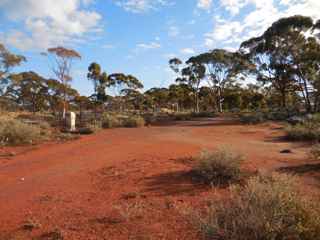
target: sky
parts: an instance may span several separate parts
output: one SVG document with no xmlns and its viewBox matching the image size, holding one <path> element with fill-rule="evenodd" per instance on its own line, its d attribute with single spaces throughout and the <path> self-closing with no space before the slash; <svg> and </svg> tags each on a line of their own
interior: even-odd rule
<svg viewBox="0 0 320 240">
<path fill-rule="evenodd" d="M 121 72 L 134 75 L 143 83 L 146 89 L 153 87 L 165 87 L 174 82 L 175 76 L 168 66 L 168 59 L 175 57 L 186 60 L 191 56 L 216 48 L 224 48 L 230 50 L 236 50 L 241 42 L 262 33 L 275 21 L 280 18 L 298 14 L 320 19 L 320 0 L 151 0 L 0 0 L 0 41 L 12 52 L 26 56 L 28 61 L 14 71 L 35 71 L 45 77 L 55 77 L 50 69 L 50 64 L 47 58 L 40 54 L 50 47 L 62 46 L 74 49 L 81 54 L 82 59 L 74 63 L 72 72 L 73 80 L 72 84 L 82 95 L 91 95 L 93 91 L 93 85 L 86 79 L 87 69 L 91 62 L 97 62 L 109 74 L 117 72 Z"/>
</svg>

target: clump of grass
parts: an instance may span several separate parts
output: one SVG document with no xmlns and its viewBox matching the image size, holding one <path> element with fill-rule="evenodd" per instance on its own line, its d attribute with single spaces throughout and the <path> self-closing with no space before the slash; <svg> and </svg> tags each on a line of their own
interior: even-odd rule
<svg viewBox="0 0 320 240">
<path fill-rule="evenodd" d="M 120 127 L 121 125 L 121 121 L 117 116 L 105 113 L 104 113 L 101 120 L 101 124 L 102 128 L 113 128 Z"/>
<path fill-rule="evenodd" d="M 293 126 L 289 126 L 285 128 L 286 135 L 289 140 L 298 141 L 319 141 L 320 139 L 320 125 L 310 121 L 302 124 L 300 124 Z"/>
<path fill-rule="evenodd" d="M 188 121 L 192 120 L 192 113 L 183 112 L 185 113 L 180 112 L 182 113 L 176 113 L 173 115 L 174 119 L 174 120 L 179 121 Z"/>
<path fill-rule="evenodd" d="M 201 230 L 208 239 L 237 240 L 275 240 L 279 239 L 284 240 L 288 239 L 311 240 L 318 239 L 320 235 L 320 207 L 315 203 L 301 198 L 295 188 L 295 180 L 292 176 L 276 174 L 271 176 L 257 176 L 248 181 L 245 187 L 237 187 L 231 188 L 231 198 L 222 202 L 216 202 L 210 205 L 205 217 L 197 218 L 199 222 Z"/>
<path fill-rule="evenodd" d="M 310 150 L 309 154 L 312 160 L 320 160 L 320 144 L 316 144 L 312 146 Z"/>
<path fill-rule="evenodd" d="M 145 124 L 145 119 L 140 116 L 129 116 L 129 117 L 124 119 L 123 122 L 123 126 L 125 127 L 132 128 L 136 128 L 143 127 Z"/>
<path fill-rule="evenodd" d="M 1 144 L 6 145 L 12 145 L 31 144 L 35 142 L 44 138 L 46 134 L 46 130 L 42 129 L 41 127 L 32 125 L 26 124 L 18 120 L 12 119 L 1 119 L 0 124 L 0 140 Z"/>
<path fill-rule="evenodd" d="M 263 122 L 267 120 L 265 119 L 263 114 L 258 112 L 256 113 L 244 113 L 239 115 L 240 121 L 241 123 L 246 124 L 258 124 Z"/>
<path fill-rule="evenodd" d="M 195 159 L 194 172 L 206 182 L 213 184 L 224 184 L 232 181 L 236 181 L 240 179 L 241 175 L 241 171 L 240 166 L 244 158 L 239 154 L 233 152 L 227 149 L 220 149 L 215 151 L 203 151 L 200 156 Z"/>
</svg>

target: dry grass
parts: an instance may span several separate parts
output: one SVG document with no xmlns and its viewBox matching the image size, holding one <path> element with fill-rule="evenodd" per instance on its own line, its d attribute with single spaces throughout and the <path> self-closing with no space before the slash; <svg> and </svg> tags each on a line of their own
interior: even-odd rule
<svg viewBox="0 0 320 240">
<path fill-rule="evenodd" d="M 320 125 L 317 123 L 309 121 L 310 122 L 305 122 L 304 124 L 300 124 L 293 126 L 289 126 L 285 129 L 287 137 L 289 140 L 298 141 L 319 141 L 320 139 Z"/>
<path fill-rule="evenodd" d="M 209 207 L 205 217 L 197 218 L 201 230 L 207 239 L 236 240 L 311 240 L 319 239 L 320 233 L 320 210 L 318 202 L 314 202 L 308 201 L 300 197 L 295 188 L 295 180 L 292 176 L 275 174 L 271 176 L 260 176 L 252 178 L 244 188 L 238 187 L 231 188 L 231 197 L 229 201 L 214 202 Z"/>
<path fill-rule="evenodd" d="M 240 166 L 244 158 L 239 154 L 233 152 L 227 149 L 220 149 L 215 151 L 203 151 L 199 157 L 195 158 L 194 171 L 196 175 L 200 177 L 205 181 L 211 184 L 224 184 L 233 181 L 239 180 L 241 176 L 241 171 Z"/>
<path fill-rule="evenodd" d="M 35 126 L 27 124 L 24 123 L 18 120 L 2 118 L 0 122 L 0 140 L 1 144 L 6 145 L 12 145 L 31 144 L 35 142 L 46 138 L 47 133 L 47 129 L 44 128 L 44 126 Z"/>
</svg>

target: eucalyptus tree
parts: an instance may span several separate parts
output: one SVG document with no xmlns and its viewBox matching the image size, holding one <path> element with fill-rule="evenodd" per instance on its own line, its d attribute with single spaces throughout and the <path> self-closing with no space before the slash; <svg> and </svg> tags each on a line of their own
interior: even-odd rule
<svg viewBox="0 0 320 240">
<path fill-rule="evenodd" d="M 46 56 L 47 56 L 52 59 L 52 64 L 51 68 L 57 79 L 62 85 L 63 89 L 62 93 L 63 101 L 63 109 L 62 118 L 65 119 L 66 113 L 67 101 L 67 97 L 68 93 L 67 92 L 70 88 L 69 84 L 72 80 L 71 71 L 74 60 L 81 59 L 81 55 L 76 51 L 72 49 L 68 49 L 60 46 L 53 48 L 49 48 L 46 53 L 41 53 Z"/>
<path fill-rule="evenodd" d="M 311 93 L 313 90 L 312 81 L 310 81 L 310 72 L 314 71 L 312 62 L 317 61 L 314 57 L 314 49 L 318 49 L 318 43 L 315 39 L 315 35 L 312 32 L 316 26 L 310 17 L 296 15 L 291 17 L 281 19 L 272 24 L 261 36 L 250 39 L 241 44 L 241 51 L 248 55 L 252 62 L 256 64 L 257 79 L 266 85 L 271 85 L 281 96 L 281 103 L 282 107 L 286 107 L 286 99 L 288 95 L 294 92 L 299 91 L 303 97 L 305 104 L 306 111 L 312 111 L 312 104 Z"/>
<path fill-rule="evenodd" d="M 33 112 L 44 110 L 48 107 L 47 97 L 48 99 L 48 88 L 47 84 L 46 79 L 40 76 L 34 72 L 24 72 L 17 74 L 13 74 L 10 76 L 11 82 L 7 89 L 6 94 L 9 98 L 11 98 L 26 109 L 30 110 Z"/>
<path fill-rule="evenodd" d="M 166 108 L 168 107 L 169 97 L 169 90 L 166 88 L 158 88 L 154 87 L 156 88 L 152 88 L 146 91 L 144 94 L 146 97 L 146 98 L 150 100 L 152 107 L 154 111 L 158 111 L 161 108 Z"/>
<path fill-rule="evenodd" d="M 19 66 L 21 63 L 26 61 L 25 57 L 21 55 L 17 55 L 10 52 L 4 45 L 0 43 L 0 95 L 4 94 L 8 85 L 10 81 L 10 73 L 12 68 L 16 66 Z"/>
<path fill-rule="evenodd" d="M 109 75 L 106 80 L 106 86 L 109 88 L 113 88 L 116 92 L 117 98 L 115 98 L 118 103 L 119 103 L 120 109 L 121 111 L 123 108 L 123 103 L 121 95 L 124 93 L 123 90 L 126 89 L 138 90 L 143 88 L 143 85 L 138 78 L 137 78 L 132 75 L 128 75 L 121 73 L 114 73 L 110 75 Z"/>
<path fill-rule="evenodd" d="M 216 105 L 220 113 L 223 109 L 224 92 L 226 85 L 236 81 L 236 76 L 241 73 L 244 73 L 244 70 L 250 69 L 248 63 L 240 53 L 236 52 L 231 52 L 224 49 L 214 49 L 214 50 L 207 52 L 191 58 L 189 61 L 194 62 L 200 64 L 205 67 L 205 79 L 207 80 L 208 84 L 212 90 L 212 94 L 216 99 Z"/>
<path fill-rule="evenodd" d="M 169 65 L 174 72 L 180 75 L 178 77 L 176 80 L 177 83 L 184 83 L 190 86 L 193 90 L 194 106 L 194 110 L 195 112 L 199 112 L 199 90 L 201 82 L 205 76 L 205 72 L 206 70 L 203 64 L 195 59 L 193 58 L 188 59 L 185 63 L 185 65 L 181 70 L 180 67 L 182 63 L 181 59 L 176 58 L 174 58 L 169 61 Z"/>
</svg>

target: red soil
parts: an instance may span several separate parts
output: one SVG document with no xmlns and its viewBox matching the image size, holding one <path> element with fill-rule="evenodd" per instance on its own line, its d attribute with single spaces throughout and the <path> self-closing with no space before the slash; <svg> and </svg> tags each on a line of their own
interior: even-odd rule
<svg viewBox="0 0 320 240">
<path fill-rule="evenodd" d="M 308 144 L 291 143 L 281 140 L 282 132 L 278 124 L 267 124 L 255 126 L 243 126 L 226 119 L 207 120 L 183 122 L 139 129 L 122 129 L 104 130 L 94 135 L 82 137 L 81 139 L 61 144 L 52 143 L 34 147 L 6 148 L 0 150 L 0 239 L 59 239 L 47 234 L 57 230 L 67 239 L 171 239 L 200 239 L 198 232 L 185 214 L 187 209 L 204 206 L 209 199 L 225 194 L 227 189 L 210 188 L 195 182 L 189 174 L 188 158 L 197 154 L 203 149 L 212 149 L 225 146 L 242 153 L 246 158 L 244 168 L 254 171 L 280 171 L 299 174 L 305 194 L 320 196 L 320 163 L 307 160 Z M 36 227 L 31 230 L 25 230 L 24 223 L 32 222 Z M 280 154 L 282 149 L 290 149 L 294 152 L 290 154 Z"/>
</svg>

